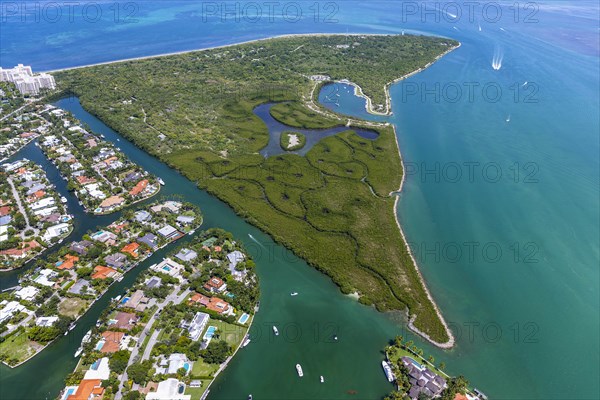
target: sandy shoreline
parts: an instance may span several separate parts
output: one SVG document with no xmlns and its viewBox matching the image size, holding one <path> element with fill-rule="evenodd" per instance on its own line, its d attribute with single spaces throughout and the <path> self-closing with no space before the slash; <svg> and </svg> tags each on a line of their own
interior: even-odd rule
<svg viewBox="0 0 600 400">
<path fill-rule="evenodd" d="M 397 34 L 385 34 L 363 33 L 302 33 L 298 34 L 285 34 L 239 42 L 228 44 L 181 51 L 157 54 L 153 55 L 127 58 L 118 60 L 108 61 L 58 69 L 42 71 L 41 72 L 52 73 L 78 69 L 97 66 L 108 65 L 117 63 L 142 60 L 178 55 L 193 53 L 217 49 L 232 47 L 240 45 L 261 42 L 275 39 L 299 37 L 330 36 L 397 36 Z"/>
</svg>

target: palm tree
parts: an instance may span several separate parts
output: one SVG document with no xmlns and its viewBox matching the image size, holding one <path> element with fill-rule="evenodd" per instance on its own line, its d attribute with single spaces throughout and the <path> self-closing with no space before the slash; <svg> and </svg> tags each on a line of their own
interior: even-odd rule
<svg viewBox="0 0 600 400">
<path fill-rule="evenodd" d="M 446 366 L 444 362 L 440 362 L 439 367 L 440 370 L 444 370 Z"/>
<path fill-rule="evenodd" d="M 428 361 L 432 364 L 433 364 L 435 360 L 433 356 L 430 355 L 428 358 Z"/>
</svg>

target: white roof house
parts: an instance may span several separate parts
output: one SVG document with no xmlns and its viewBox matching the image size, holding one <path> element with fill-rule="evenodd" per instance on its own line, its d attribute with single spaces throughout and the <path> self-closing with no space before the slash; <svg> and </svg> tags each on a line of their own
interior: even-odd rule
<svg viewBox="0 0 600 400">
<path fill-rule="evenodd" d="M 184 368 L 188 373 L 191 369 L 192 364 L 185 354 L 181 353 L 172 353 L 167 359 L 163 359 L 160 363 L 160 366 L 156 370 L 157 373 L 164 374 L 176 374 L 180 368 Z"/>
<path fill-rule="evenodd" d="M 100 359 L 93 363 L 89 370 L 84 374 L 84 379 L 97 379 L 104 380 L 108 379 L 110 375 L 109 361 L 110 360 L 106 357 Z"/>
<path fill-rule="evenodd" d="M 166 380 L 158 383 L 157 392 L 151 392 L 146 395 L 146 400 L 191 400 L 191 395 L 187 395 L 183 394 L 185 391 L 185 383 L 181 382 L 177 379 L 173 378 L 170 378 Z"/>
<path fill-rule="evenodd" d="M 15 292 L 14 295 L 20 299 L 28 301 L 32 301 L 37 295 L 39 293 L 39 289 L 33 286 L 27 286 Z"/>
<path fill-rule="evenodd" d="M 48 241 L 52 239 L 60 236 L 66 233 L 70 230 L 70 225 L 65 223 L 62 223 L 49 227 L 43 237 L 45 241 Z"/>
<path fill-rule="evenodd" d="M 11 301 L 6 303 L 0 312 L 0 323 L 4 323 L 3 322 L 10 319 L 13 315 L 26 310 L 24 306 L 19 303 L 15 301 Z"/>
<path fill-rule="evenodd" d="M 36 283 L 49 287 L 54 285 L 54 282 L 50 280 L 59 275 L 54 271 L 50 269 L 44 269 L 40 271 L 39 276 L 33 281 Z"/>
<path fill-rule="evenodd" d="M 59 316 L 49 316 L 47 317 L 40 317 L 36 319 L 36 326 L 47 327 L 49 327 L 53 325 L 59 320 Z"/>
</svg>

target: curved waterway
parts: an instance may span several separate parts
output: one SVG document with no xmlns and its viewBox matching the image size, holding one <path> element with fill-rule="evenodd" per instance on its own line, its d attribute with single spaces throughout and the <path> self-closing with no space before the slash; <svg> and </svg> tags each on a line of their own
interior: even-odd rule
<svg viewBox="0 0 600 400">
<path fill-rule="evenodd" d="M 312 147 L 322 139 L 350 129 L 345 126 L 340 126 L 328 129 L 302 129 L 290 127 L 276 120 L 270 113 L 271 108 L 278 103 L 264 103 L 254 108 L 253 112 L 266 124 L 269 131 L 269 142 L 266 147 L 261 150 L 260 154 L 266 157 L 286 153 L 292 153 L 301 155 L 305 155 Z M 306 142 L 302 148 L 295 151 L 287 151 L 282 148 L 280 144 L 280 140 L 281 134 L 286 131 L 299 132 L 305 136 Z M 379 134 L 373 130 L 358 128 L 351 128 L 359 136 L 369 140 L 373 140 L 377 138 Z"/>
<path fill-rule="evenodd" d="M 400 322 L 359 304 L 352 298 L 342 295 L 330 280 L 237 216 L 228 206 L 199 189 L 180 174 L 138 148 L 83 109 L 77 99 L 67 98 L 57 102 L 57 106 L 71 112 L 98 134 L 102 134 L 124 152 L 131 160 L 167 182 L 158 196 L 176 195 L 201 207 L 205 218 L 202 228 L 221 227 L 231 232 L 243 242 L 256 261 L 261 282 L 261 306 L 251 330 L 252 343 L 240 351 L 211 388 L 210 399 L 246 398 L 249 393 L 261 399 L 296 399 L 379 398 L 392 389 L 381 370 L 382 350 L 390 338 L 399 333 L 410 336 L 401 330 Z M 115 284 L 79 321 L 76 328 L 20 367 L 13 369 L 0 365 L 0 399 L 38 399 L 55 397 L 63 386 L 64 377 L 74 369 L 77 360 L 73 355 L 86 331 L 93 325 L 111 297 L 117 296 L 133 283 L 138 274 L 170 251 L 171 247 L 159 251 Z M 75 230 L 68 240 L 77 239 L 88 230 L 111 222 L 119 217 L 119 213 L 99 217 L 85 214 L 73 196 L 67 191 L 65 182 L 36 146 L 30 144 L 12 158 L 29 158 L 43 165 L 51 181 L 57 185 L 58 191 L 69 199 L 69 212 L 75 215 Z M 17 283 L 18 270 L 0 275 L 2 286 L 9 287 Z M 302 364 L 305 376 L 299 380 L 295 368 L 296 363 Z M 272 325 L 277 325 L 281 333 L 277 338 L 273 336 Z M 319 382 L 319 375 L 325 376 L 325 384 Z M 297 296 L 291 297 L 290 292 L 299 292 Z M 179 244 L 191 239 L 186 236 Z"/>
</svg>

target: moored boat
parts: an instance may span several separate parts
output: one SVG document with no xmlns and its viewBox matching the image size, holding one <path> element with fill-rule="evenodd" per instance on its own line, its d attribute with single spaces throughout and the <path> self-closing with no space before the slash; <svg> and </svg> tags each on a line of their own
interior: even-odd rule
<svg viewBox="0 0 600 400">
<path fill-rule="evenodd" d="M 246 337 L 242 344 L 242 347 L 246 347 L 251 341 L 250 337 L 248 336 L 250 335 L 246 335 Z"/>
<path fill-rule="evenodd" d="M 386 376 L 389 382 L 393 382 L 395 379 L 395 377 L 390 366 L 386 361 L 382 361 L 382 363 L 381 363 L 384 370 Z"/>
<path fill-rule="evenodd" d="M 157 177 L 157 180 L 159 184 L 164 186 L 165 184 L 164 180 L 163 179 L 159 177 L 158 179 Z"/>
<path fill-rule="evenodd" d="M 74 356 L 75 358 L 81 355 L 81 354 L 83 350 L 82 346 L 81 348 L 80 346 L 75 353 Z"/>
</svg>

